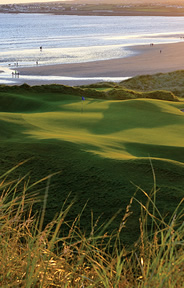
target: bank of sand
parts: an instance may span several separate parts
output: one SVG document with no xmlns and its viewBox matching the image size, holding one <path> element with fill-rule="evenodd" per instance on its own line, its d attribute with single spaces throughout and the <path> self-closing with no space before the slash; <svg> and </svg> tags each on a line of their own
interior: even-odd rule
<svg viewBox="0 0 184 288">
<path fill-rule="evenodd" d="M 184 48 L 184 41 L 179 43 L 165 44 L 145 45 L 130 47 L 129 49 L 136 53 L 132 56 L 124 58 L 118 59 L 71 64 L 62 64 L 42 66 L 19 68 L 17 69 L 20 73 L 19 83 L 23 82 L 32 85 L 37 85 L 41 84 L 54 83 L 72 85 L 81 85 L 96 82 L 98 81 L 89 78 L 103 77 L 130 77 L 138 75 L 154 74 L 160 72 L 164 73 L 184 69 L 184 58 L 183 54 Z M 76 77 L 80 79 L 76 80 L 72 79 L 68 80 L 54 80 L 54 77 L 49 81 L 44 79 L 44 76 L 51 76 Z M 43 78 L 35 80 L 26 78 L 26 82 L 23 78 L 23 75 L 36 76 L 43 76 Z M 83 77 L 90 79 L 83 81 Z"/>
</svg>

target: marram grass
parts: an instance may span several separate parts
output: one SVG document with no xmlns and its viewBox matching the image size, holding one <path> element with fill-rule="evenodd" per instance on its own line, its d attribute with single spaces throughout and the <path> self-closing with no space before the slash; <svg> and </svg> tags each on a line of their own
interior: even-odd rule
<svg viewBox="0 0 184 288">
<path fill-rule="evenodd" d="M 80 218 L 82 214 L 78 215 L 73 223 L 66 222 L 65 218 L 73 203 L 65 207 L 65 202 L 60 212 L 50 223 L 43 227 L 43 222 L 48 191 L 49 191 L 50 176 L 39 181 L 46 181 L 46 188 L 42 211 L 33 216 L 32 207 L 36 201 L 40 201 L 39 194 L 31 191 L 36 190 L 36 183 L 30 185 L 28 175 L 14 181 L 8 181 L 8 176 L 16 167 L 0 177 L 0 283 L 0 287 L 27 287 L 59 287 L 66 288 L 81 287 L 109 288 L 150 287 L 159 288 L 183 287 L 184 271 L 184 250 L 183 245 L 184 233 L 183 212 L 182 208 L 183 200 L 179 203 L 170 219 L 166 222 L 156 207 L 156 182 L 150 195 L 143 191 L 147 198 L 147 205 L 140 204 L 140 238 L 131 247 L 127 247 L 120 241 L 120 235 L 126 228 L 128 216 L 132 213 L 131 208 L 132 201 L 138 201 L 136 197 L 132 197 L 120 224 L 116 231 L 109 235 L 108 230 L 108 225 L 98 227 L 98 220 L 93 224 L 93 213 L 91 213 L 91 232 L 89 237 L 80 231 Z M 66 227 L 70 229 L 67 236 L 61 236 Z"/>
</svg>

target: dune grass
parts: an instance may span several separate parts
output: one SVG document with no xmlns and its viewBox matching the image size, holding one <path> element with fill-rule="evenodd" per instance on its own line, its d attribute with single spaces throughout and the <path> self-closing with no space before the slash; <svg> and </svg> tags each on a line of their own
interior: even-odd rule
<svg viewBox="0 0 184 288">
<path fill-rule="evenodd" d="M 130 198 L 136 192 L 132 182 L 139 186 L 146 191 L 151 191 L 153 183 L 150 161 L 151 157 L 157 178 L 157 187 L 158 191 L 157 206 L 164 215 L 171 215 L 183 194 L 184 179 L 183 175 L 184 161 L 183 133 L 184 115 L 182 110 L 184 106 L 181 98 L 178 102 L 174 97 L 171 101 L 145 98 L 122 100 L 113 100 L 113 94 L 107 97 L 107 93 L 115 89 L 112 82 L 108 87 L 107 82 L 104 87 L 97 85 L 90 88 L 90 93 L 87 87 L 70 87 L 59 85 L 51 85 L 32 87 L 25 84 L 19 87 L 0 86 L 0 129 L 1 139 L 0 146 L 1 150 L 0 169 L 2 174 L 15 164 L 27 159 L 31 159 L 26 166 L 21 166 L 12 173 L 12 179 L 21 177 L 27 173 L 31 176 L 31 183 L 38 180 L 51 173 L 61 172 L 52 178 L 48 196 L 44 225 L 51 221 L 56 212 L 60 211 L 62 204 L 69 194 L 68 203 L 75 202 L 66 216 L 67 221 L 73 222 L 87 202 L 89 209 L 85 209 L 80 220 L 81 230 L 88 235 L 90 234 L 90 225 L 91 209 L 94 214 L 94 221 L 99 220 L 99 225 L 110 220 L 117 211 L 122 210 L 117 216 L 115 221 L 109 225 L 109 231 L 113 231 L 122 217 Z M 136 239 L 139 232 L 137 220 L 139 213 L 139 205 L 134 201 L 133 206 L 134 213 L 128 219 L 129 224 L 122 236 L 127 243 Z M 137 199 L 145 205 L 146 197 L 138 190 Z M 44 188 L 42 183 L 39 183 L 39 194 L 43 195 Z M 33 206 L 34 211 L 39 210 L 41 204 L 37 203 Z M 100 92 L 107 98 L 98 98 Z M 164 92 L 162 95 L 170 97 L 170 94 Z M 85 96 L 85 101 L 81 101 L 81 96 Z M 88 93 L 94 98 L 87 97 Z M 99 94 L 95 91 L 100 88 Z"/>
<path fill-rule="evenodd" d="M 177 70 L 179 71 L 175 71 L 167 73 L 159 73 L 152 75 L 145 75 L 137 76 L 121 82 L 120 85 L 125 88 L 129 89 L 133 89 L 140 92 L 141 91 L 149 91 L 160 90 L 158 89 L 170 91 L 175 95 L 179 97 L 183 97 L 184 95 L 184 88 L 183 90 L 184 84 L 184 70 Z"/>
<path fill-rule="evenodd" d="M 0 177 L 1 181 L 0 187 L 1 191 L 0 204 L 1 208 L 0 219 L 0 287 L 7 287 L 72 287 L 103 287 L 107 288 L 116 287 L 167 287 L 182 287 L 184 274 L 183 239 L 183 197 L 173 212 L 167 223 L 156 205 L 157 200 L 156 179 L 153 171 L 154 185 L 152 192 L 148 195 L 142 188 L 137 187 L 147 198 L 145 206 L 134 196 L 130 198 L 124 215 L 114 231 L 109 235 L 108 227 L 115 217 L 111 218 L 105 225 L 99 226 L 99 222 L 94 220 L 92 211 L 91 216 L 91 229 L 88 237 L 80 228 L 80 220 L 83 210 L 72 223 L 66 221 L 66 217 L 72 207 L 73 203 L 67 205 L 64 201 L 62 208 L 50 223 L 43 227 L 47 199 L 49 192 L 51 175 L 36 183 L 30 184 L 29 179 L 26 175 L 20 179 L 9 180 L 11 173 L 18 168 L 20 164 L 15 167 Z M 128 247 L 121 241 L 120 233 L 125 233 L 128 218 L 131 216 L 133 202 L 139 202 L 139 235 L 138 240 Z M 45 183 L 45 195 L 41 205 L 42 209 L 37 214 L 33 214 L 32 209 L 35 202 L 42 201 L 37 191 L 37 185 L 41 182 Z M 62 236 L 62 232 L 67 228 L 68 235 Z"/>
</svg>

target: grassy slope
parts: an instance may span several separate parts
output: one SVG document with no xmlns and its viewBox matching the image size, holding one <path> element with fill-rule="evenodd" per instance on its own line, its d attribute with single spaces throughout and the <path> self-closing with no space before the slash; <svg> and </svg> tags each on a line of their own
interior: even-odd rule
<svg viewBox="0 0 184 288">
<path fill-rule="evenodd" d="M 129 89 L 132 89 L 140 91 L 148 91 L 162 89 L 168 90 L 173 92 L 176 96 L 183 97 L 184 97 L 184 70 L 173 71 L 175 72 L 165 73 L 159 73 L 152 75 L 145 75 L 134 77 L 125 81 L 121 82 L 121 85 Z"/>
<path fill-rule="evenodd" d="M 119 208 L 124 209 L 117 218 L 120 220 L 131 196 L 137 191 L 132 182 L 149 192 L 153 186 L 153 177 L 149 157 L 151 157 L 156 174 L 158 193 L 158 207 L 165 213 L 171 212 L 183 195 L 184 141 L 183 133 L 184 115 L 180 110 L 184 107 L 183 102 L 173 102 L 150 99 L 116 100 L 108 100 L 87 98 L 83 103 L 80 96 L 62 93 L 42 87 L 32 89 L 28 86 L 7 88 L 1 86 L 0 97 L 1 172 L 5 171 L 20 161 L 33 157 L 28 163 L 19 168 L 16 172 L 17 177 L 30 171 L 32 182 L 53 172 L 62 171 L 52 178 L 48 202 L 46 219 L 50 220 L 61 207 L 68 194 L 71 193 L 68 200 L 75 198 L 76 202 L 71 210 L 69 218 L 73 219 L 79 212 L 88 200 L 87 207 L 81 220 L 81 224 L 86 230 L 90 223 L 90 214 L 93 209 L 95 219 L 102 214 L 101 218 L 102 222 L 108 219 L 117 212 Z M 136 221 L 140 208 L 134 202 L 133 207 L 134 213 L 129 219 L 129 224 L 125 234 L 125 238 L 136 237 L 138 230 Z M 139 190 L 136 197 L 144 202 L 144 197 Z M 110 227 L 115 228 L 116 222 Z"/>
</svg>

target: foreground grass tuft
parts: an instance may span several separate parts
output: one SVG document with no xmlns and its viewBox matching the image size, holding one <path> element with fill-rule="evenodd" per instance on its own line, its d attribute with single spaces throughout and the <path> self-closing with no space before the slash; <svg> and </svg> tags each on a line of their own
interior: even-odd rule
<svg viewBox="0 0 184 288">
<path fill-rule="evenodd" d="M 126 222 L 131 212 L 132 201 L 139 201 L 132 197 L 119 227 L 109 236 L 108 231 L 108 225 L 98 228 L 98 222 L 93 223 L 93 213 L 91 217 L 91 233 L 87 237 L 80 229 L 80 214 L 72 224 L 64 220 L 71 207 L 72 203 L 60 211 L 50 223 L 43 227 L 43 221 L 50 180 L 50 176 L 39 181 L 47 181 L 43 208 L 40 213 L 33 215 L 32 208 L 35 202 L 40 200 L 36 193 L 31 192 L 37 183 L 30 185 L 26 176 L 14 181 L 8 182 L 8 174 L 13 171 L 11 170 L 1 177 L 0 189 L 1 193 L 0 204 L 0 287 L 106 287 L 115 287 L 119 288 L 128 287 L 182 287 L 184 274 L 184 257 L 183 250 L 184 229 L 182 204 L 184 199 L 179 203 L 169 221 L 165 222 L 156 205 L 156 185 L 150 195 L 139 188 L 148 200 L 146 205 L 140 204 L 140 238 L 130 247 L 125 247 L 120 239 L 120 235 L 126 228 Z M 61 236 L 67 226 L 69 232 L 67 236 Z"/>
</svg>

